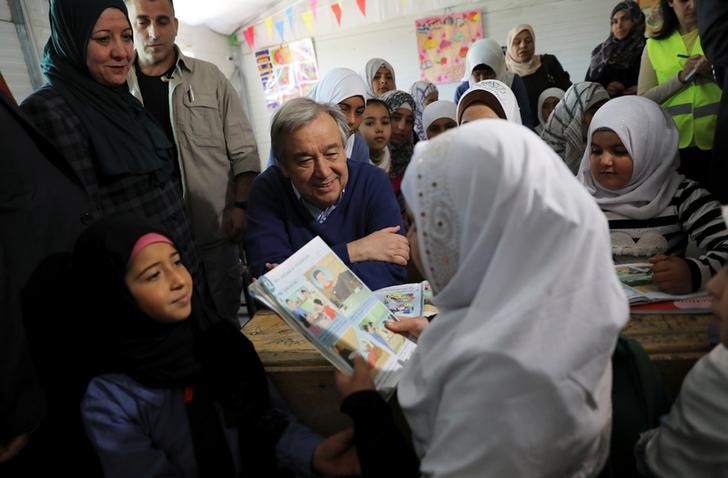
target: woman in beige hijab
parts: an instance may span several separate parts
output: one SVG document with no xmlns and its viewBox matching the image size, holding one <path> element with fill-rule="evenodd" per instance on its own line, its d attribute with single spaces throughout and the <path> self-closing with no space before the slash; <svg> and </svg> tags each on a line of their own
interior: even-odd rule
<svg viewBox="0 0 728 478">
<path fill-rule="evenodd" d="M 528 94 L 530 110 L 535 116 L 537 112 L 537 103 L 540 94 L 548 88 L 556 87 L 566 91 L 571 85 L 569 73 L 564 70 L 556 56 L 549 54 L 535 54 L 535 34 L 533 28 L 527 24 L 522 24 L 516 26 L 509 31 L 507 38 L 507 48 L 505 60 L 508 71 L 512 72 L 520 76 L 524 84 Z"/>
</svg>

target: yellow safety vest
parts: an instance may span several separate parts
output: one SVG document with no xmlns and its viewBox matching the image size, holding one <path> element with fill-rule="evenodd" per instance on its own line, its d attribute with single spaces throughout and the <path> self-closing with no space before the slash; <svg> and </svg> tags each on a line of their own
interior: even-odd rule
<svg viewBox="0 0 728 478">
<path fill-rule="evenodd" d="M 691 83 L 687 86 L 666 100 L 662 105 L 672 117 L 679 131 L 679 148 L 685 148 L 694 144 L 702 150 L 711 150 L 713 143 L 720 100 L 722 91 L 715 81 L 708 81 L 699 83 Z M 681 71 L 686 60 L 677 55 L 703 55 L 703 50 L 698 36 L 692 51 L 688 52 L 679 32 L 675 30 L 670 37 L 661 40 L 647 39 L 648 52 L 651 63 L 656 73 L 658 84 L 662 84 L 668 81 Z"/>
</svg>

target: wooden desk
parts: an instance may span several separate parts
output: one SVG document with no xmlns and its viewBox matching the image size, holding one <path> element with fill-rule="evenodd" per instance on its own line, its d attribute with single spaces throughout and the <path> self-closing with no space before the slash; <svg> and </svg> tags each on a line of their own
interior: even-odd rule
<svg viewBox="0 0 728 478">
<path fill-rule="evenodd" d="M 632 314 L 631 319 L 623 330 L 624 334 L 639 341 L 657 367 L 661 374 L 666 387 L 673 397 L 677 396 L 684 377 L 697 360 L 711 350 L 707 329 L 713 318 L 711 314 L 690 315 L 686 314 Z"/>
<path fill-rule="evenodd" d="M 350 425 L 349 419 L 338 411 L 340 401 L 334 385 L 333 374 L 334 368 L 303 338 L 274 313 L 268 310 L 262 310 L 243 328 L 243 332 L 253 343 L 270 377 L 301 421 L 319 433 L 328 434 L 338 431 Z M 696 361 L 710 350 L 707 331 L 708 324 L 712 319 L 712 315 L 702 315 L 634 314 L 624 330 L 624 334 L 639 341 L 660 370 L 668 391 L 676 396 L 685 375 Z"/>
<path fill-rule="evenodd" d="M 340 400 L 334 384 L 334 367 L 298 333 L 290 329 L 287 323 L 270 310 L 260 310 L 241 330 L 253 343 L 270 378 L 301 422 L 322 435 L 328 435 L 341 430 L 351 425 L 350 419 L 339 411 Z"/>
</svg>

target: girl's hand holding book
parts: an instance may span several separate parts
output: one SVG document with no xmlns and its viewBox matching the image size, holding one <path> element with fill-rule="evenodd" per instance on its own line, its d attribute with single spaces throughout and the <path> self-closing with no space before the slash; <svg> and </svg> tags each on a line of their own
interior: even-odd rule
<svg viewBox="0 0 728 478">
<path fill-rule="evenodd" d="M 407 335 L 418 338 L 427 326 L 429 323 L 428 319 L 424 317 L 414 317 L 410 318 L 400 317 L 398 321 L 390 320 L 384 323 L 388 330 L 407 336 Z"/>
<path fill-rule="evenodd" d="M 370 368 L 365 359 L 358 354 L 354 360 L 354 370 L 352 375 L 350 376 L 340 372 L 335 372 L 335 380 L 337 389 L 343 401 L 351 394 L 363 390 L 374 390 L 375 386 L 370 376 Z"/>
<path fill-rule="evenodd" d="M 663 291 L 674 294 L 684 294 L 692 291 L 692 279 L 689 265 L 686 260 L 679 257 L 673 256 L 658 255 L 648 259 L 653 265 L 652 269 L 653 281 Z"/>
</svg>

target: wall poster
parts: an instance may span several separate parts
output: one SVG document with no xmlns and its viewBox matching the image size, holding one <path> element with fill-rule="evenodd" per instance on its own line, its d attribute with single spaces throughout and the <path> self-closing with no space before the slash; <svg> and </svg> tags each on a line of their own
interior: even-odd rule
<svg viewBox="0 0 728 478">
<path fill-rule="evenodd" d="M 452 13 L 444 15 L 429 17 L 416 20 L 416 33 L 421 79 L 437 84 L 460 81 L 464 75 L 465 67 L 465 58 L 470 45 L 476 41 L 483 38 L 483 29 L 481 13 L 477 10 L 463 12 Z"/>
<path fill-rule="evenodd" d="M 307 96 L 309 91 L 318 82 L 318 71 L 314 47 L 311 38 L 300 40 L 255 51 L 255 56 L 259 74 L 263 87 L 266 104 L 269 111 L 273 112 L 289 99 L 297 97 Z"/>
</svg>

